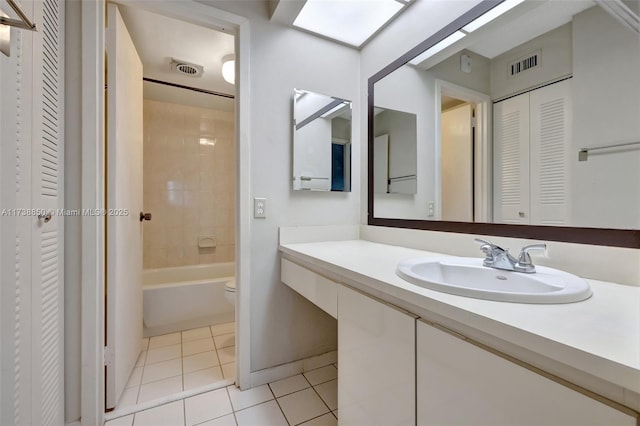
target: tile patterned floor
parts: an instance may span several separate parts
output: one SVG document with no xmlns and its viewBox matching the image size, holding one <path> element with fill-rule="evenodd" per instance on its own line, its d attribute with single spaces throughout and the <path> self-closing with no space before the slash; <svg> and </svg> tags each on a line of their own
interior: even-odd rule
<svg viewBox="0 0 640 426">
<path fill-rule="evenodd" d="M 153 408 L 107 422 L 104 426 L 139 426 L 146 425 L 160 426 L 164 425 L 171 426 L 293 426 L 297 425 L 314 426 L 337 426 L 337 367 L 333 364 L 307 372 L 245 391 L 240 391 L 233 385 Z"/>
<path fill-rule="evenodd" d="M 121 409 L 226 379 L 233 379 L 235 375 L 235 323 L 232 322 L 158 336 L 145 339 L 142 352 L 126 386 L 126 388 L 115 409 Z M 176 407 L 180 404 L 171 403 L 163 406 L 163 410 L 175 410 L 166 406 Z M 139 420 L 137 424 L 155 424 Z M 164 417 L 168 422 L 172 418 L 169 414 Z M 144 419 L 145 415 L 139 417 Z"/>
</svg>

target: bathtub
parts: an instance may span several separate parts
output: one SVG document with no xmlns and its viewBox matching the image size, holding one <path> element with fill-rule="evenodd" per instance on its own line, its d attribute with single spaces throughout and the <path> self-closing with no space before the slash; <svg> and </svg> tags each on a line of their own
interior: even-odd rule
<svg viewBox="0 0 640 426">
<path fill-rule="evenodd" d="M 233 262 L 153 269 L 143 270 L 143 308 L 144 336 L 147 337 L 215 324 L 235 321 L 235 316 L 234 306 L 230 304 L 224 296 L 226 283 L 234 278 L 234 272 L 235 266 Z"/>
</svg>

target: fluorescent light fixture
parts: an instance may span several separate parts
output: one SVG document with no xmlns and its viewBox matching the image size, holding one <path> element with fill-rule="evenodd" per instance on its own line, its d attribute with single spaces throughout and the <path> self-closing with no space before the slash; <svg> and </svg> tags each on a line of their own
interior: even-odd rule
<svg viewBox="0 0 640 426">
<path fill-rule="evenodd" d="M 293 26 L 337 40 L 356 47 L 360 46 L 365 42 L 377 31 L 396 15 L 400 10 L 406 7 L 408 3 L 392 0 L 307 0 L 294 22 Z"/>
<path fill-rule="evenodd" d="M 506 0 L 497 6 L 490 10 L 462 28 L 465 32 L 469 33 L 476 30 L 500 16 L 524 1 L 525 0 Z"/>
<path fill-rule="evenodd" d="M 234 55 L 228 55 L 223 58 L 222 63 L 222 75 L 224 80 L 231 84 L 235 84 L 235 60 Z"/>
<path fill-rule="evenodd" d="M 418 65 L 424 61 L 429 58 L 453 44 L 463 38 L 466 34 L 461 31 L 456 31 L 447 37 L 425 51 L 421 54 L 410 61 L 410 63 L 414 65 Z"/>
</svg>

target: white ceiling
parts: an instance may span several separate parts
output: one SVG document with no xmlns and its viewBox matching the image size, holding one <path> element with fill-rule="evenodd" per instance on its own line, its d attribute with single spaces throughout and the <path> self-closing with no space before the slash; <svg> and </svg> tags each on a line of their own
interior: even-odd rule
<svg viewBox="0 0 640 426">
<path fill-rule="evenodd" d="M 467 49 L 487 58 L 491 59 L 518 46 L 523 43 L 571 21 L 574 15 L 596 5 L 592 0 L 533 0 L 524 2 L 493 21 L 468 35 L 420 63 L 418 67 L 426 70 L 437 64 L 463 49 Z"/>
<path fill-rule="evenodd" d="M 471 43 L 467 45 L 468 49 L 487 58 L 493 58 L 525 42 L 543 34 L 571 21 L 574 15 L 595 5 L 592 0 L 573 0 L 569 1 L 561 1 L 531 2 L 513 10 L 512 17 L 500 21 L 500 26 L 487 25 L 486 31 L 478 31 L 477 34 L 472 33 L 468 38 Z"/>
<path fill-rule="evenodd" d="M 122 16 L 143 64 L 144 77 L 227 94 L 235 95 L 235 86 L 223 80 L 221 70 L 223 57 L 234 53 L 234 37 L 231 35 L 146 11 L 135 7 L 119 6 Z M 233 110 L 233 100 L 213 95 L 207 95 L 183 89 L 173 88 L 154 83 L 145 82 L 144 87 L 144 98 L 216 109 Z M 172 71 L 170 63 L 172 58 L 204 66 L 204 74 L 200 77 L 189 77 Z"/>
</svg>

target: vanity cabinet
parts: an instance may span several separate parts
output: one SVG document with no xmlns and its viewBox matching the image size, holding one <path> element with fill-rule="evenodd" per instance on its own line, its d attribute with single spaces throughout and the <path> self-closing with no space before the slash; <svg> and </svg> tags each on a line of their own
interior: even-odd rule
<svg viewBox="0 0 640 426">
<path fill-rule="evenodd" d="M 415 425 L 415 316 L 341 285 L 338 288 L 338 391 L 339 423 L 346 425 L 366 425 L 370 426 Z"/>
<path fill-rule="evenodd" d="M 622 412 L 510 361 L 418 319 L 416 328 L 417 374 L 417 425 L 536 425 L 594 425 L 637 426 L 636 418 Z"/>
<path fill-rule="evenodd" d="M 281 259 L 281 279 L 284 283 L 327 313 L 337 319 L 337 294 L 338 284 L 331 280 L 296 264 L 286 259 Z"/>
</svg>

